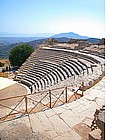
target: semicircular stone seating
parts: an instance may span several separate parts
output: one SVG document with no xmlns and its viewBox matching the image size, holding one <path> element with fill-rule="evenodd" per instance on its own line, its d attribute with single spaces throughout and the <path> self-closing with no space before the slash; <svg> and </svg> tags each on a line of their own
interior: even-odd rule
<svg viewBox="0 0 140 140">
<path fill-rule="evenodd" d="M 94 69 L 93 67 L 97 67 L 99 65 L 104 64 L 104 61 L 100 59 L 96 56 L 91 55 L 82 53 L 77 51 L 62 49 L 43 47 L 41 48 L 37 48 L 30 56 L 22 65 L 19 70 L 19 72 L 16 78 L 23 84 L 29 87 L 31 91 L 31 93 L 44 90 L 48 87 L 53 86 L 65 80 L 73 77 L 74 78 L 77 76 L 86 74 L 93 73 Z"/>
</svg>

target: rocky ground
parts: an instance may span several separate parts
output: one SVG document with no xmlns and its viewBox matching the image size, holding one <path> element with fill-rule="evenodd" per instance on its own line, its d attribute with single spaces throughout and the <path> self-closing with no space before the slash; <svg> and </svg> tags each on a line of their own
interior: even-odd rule
<svg viewBox="0 0 140 140">
<path fill-rule="evenodd" d="M 84 140 L 88 139 L 88 134 L 91 130 L 91 126 L 96 109 L 99 109 L 106 103 L 104 102 L 105 98 L 105 78 L 102 79 L 102 80 L 93 87 L 88 90 L 84 93 L 84 96 L 77 100 L 52 109 L 48 109 L 41 112 L 36 113 L 23 116 L 14 120 L 0 123 L 0 136 L 1 140 L 10 140 L 8 139 L 17 140 L 15 139 L 26 140 L 28 139 L 35 140 Z"/>
</svg>

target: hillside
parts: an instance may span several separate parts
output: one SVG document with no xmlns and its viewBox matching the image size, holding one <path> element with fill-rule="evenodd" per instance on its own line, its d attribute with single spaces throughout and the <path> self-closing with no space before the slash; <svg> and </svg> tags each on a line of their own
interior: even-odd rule
<svg viewBox="0 0 140 140">
<path fill-rule="evenodd" d="M 0 59 L 7 59 L 12 48 L 14 48 L 14 47 L 24 43 L 28 44 L 32 46 L 33 46 L 34 49 L 39 45 L 43 43 L 44 43 L 47 38 L 43 37 L 0 37 Z M 71 38 L 80 40 L 84 40 L 90 43 L 94 43 L 95 44 L 100 42 L 102 40 L 98 38 L 90 38 L 86 36 L 82 36 L 78 34 L 71 32 L 67 32 L 69 33 L 63 33 L 54 35 L 51 37 L 49 38 L 55 38 L 57 39 L 59 43 L 63 43 L 63 42 L 67 43 Z"/>
<path fill-rule="evenodd" d="M 31 45 L 29 46 L 33 46 L 34 50 L 37 46 L 38 45 L 44 43 L 44 41 L 47 39 L 37 39 L 39 40 L 35 40 L 27 42 L 21 42 L 12 44 L 8 43 L 8 42 L 4 44 L 5 43 L 1 43 L 0 46 L 0 59 L 7 59 L 9 56 L 9 54 L 12 49 L 13 48 L 17 46 L 25 43 Z"/>
<path fill-rule="evenodd" d="M 86 40 L 90 43 L 99 43 L 101 39 L 97 38 L 89 38 Z"/>
<path fill-rule="evenodd" d="M 69 33 L 63 33 L 57 34 L 52 36 L 52 38 L 62 38 L 63 37 L 68 38 L 81 39 L 86 39 L 90 38 L 86 36 L 82 36 L 78 34 L 71 32 L 67 32 Z"/>
<path fill-rule="evenodd" d="M 24 42 L 28 42 L 41 39 L 44 39 L 44 37 L 0 37 L 0 47 L 3 45 L 8 45 L 18 43 Z"/>
</svg>

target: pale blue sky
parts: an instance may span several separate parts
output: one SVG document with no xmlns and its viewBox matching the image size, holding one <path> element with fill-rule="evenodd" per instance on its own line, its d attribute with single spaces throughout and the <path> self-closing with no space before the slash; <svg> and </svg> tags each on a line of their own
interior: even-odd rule
<svg viewBox="0 0 140 140">
<path fill-rule="evenodd" d="M 0 0 L 0 32 L 19 33 L 56 33 L 69 32 L 73 32 L 77 33 L 81 35 L 85 35 L 91 37 L 104 37 L 105 35 L 104 27 L 105 21 L 105 0 Z"/>
</svg>

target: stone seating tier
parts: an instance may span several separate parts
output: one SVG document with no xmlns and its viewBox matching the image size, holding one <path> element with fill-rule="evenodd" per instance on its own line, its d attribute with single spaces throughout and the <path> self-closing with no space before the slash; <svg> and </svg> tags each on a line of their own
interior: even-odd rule
<svg viewBox="0 0 140 140">
<path fill-rule="evenodd" d="M 55 84 L 59 84 L 59 83 L 68 79 L 74 78 L 74 80 L 77 76 L 86 74 L 87 76 L 91 74 L 91 75 L 95 75 L 96 71 L 101 71 L 100 66 L 100 61 L 89 55 L 69 50 L 60 49 L 48 48 L 39 48 L 29 57 L 21 67 L 17 76 L 17 77 L 20 81 L 22 83 L 29 87 L 33 92 L 42 90 L 46 89 L 46 87 L 50 86 L 54 86 Z M 21 72 L 24 75 L 20 75 Z"/>
</svg>

